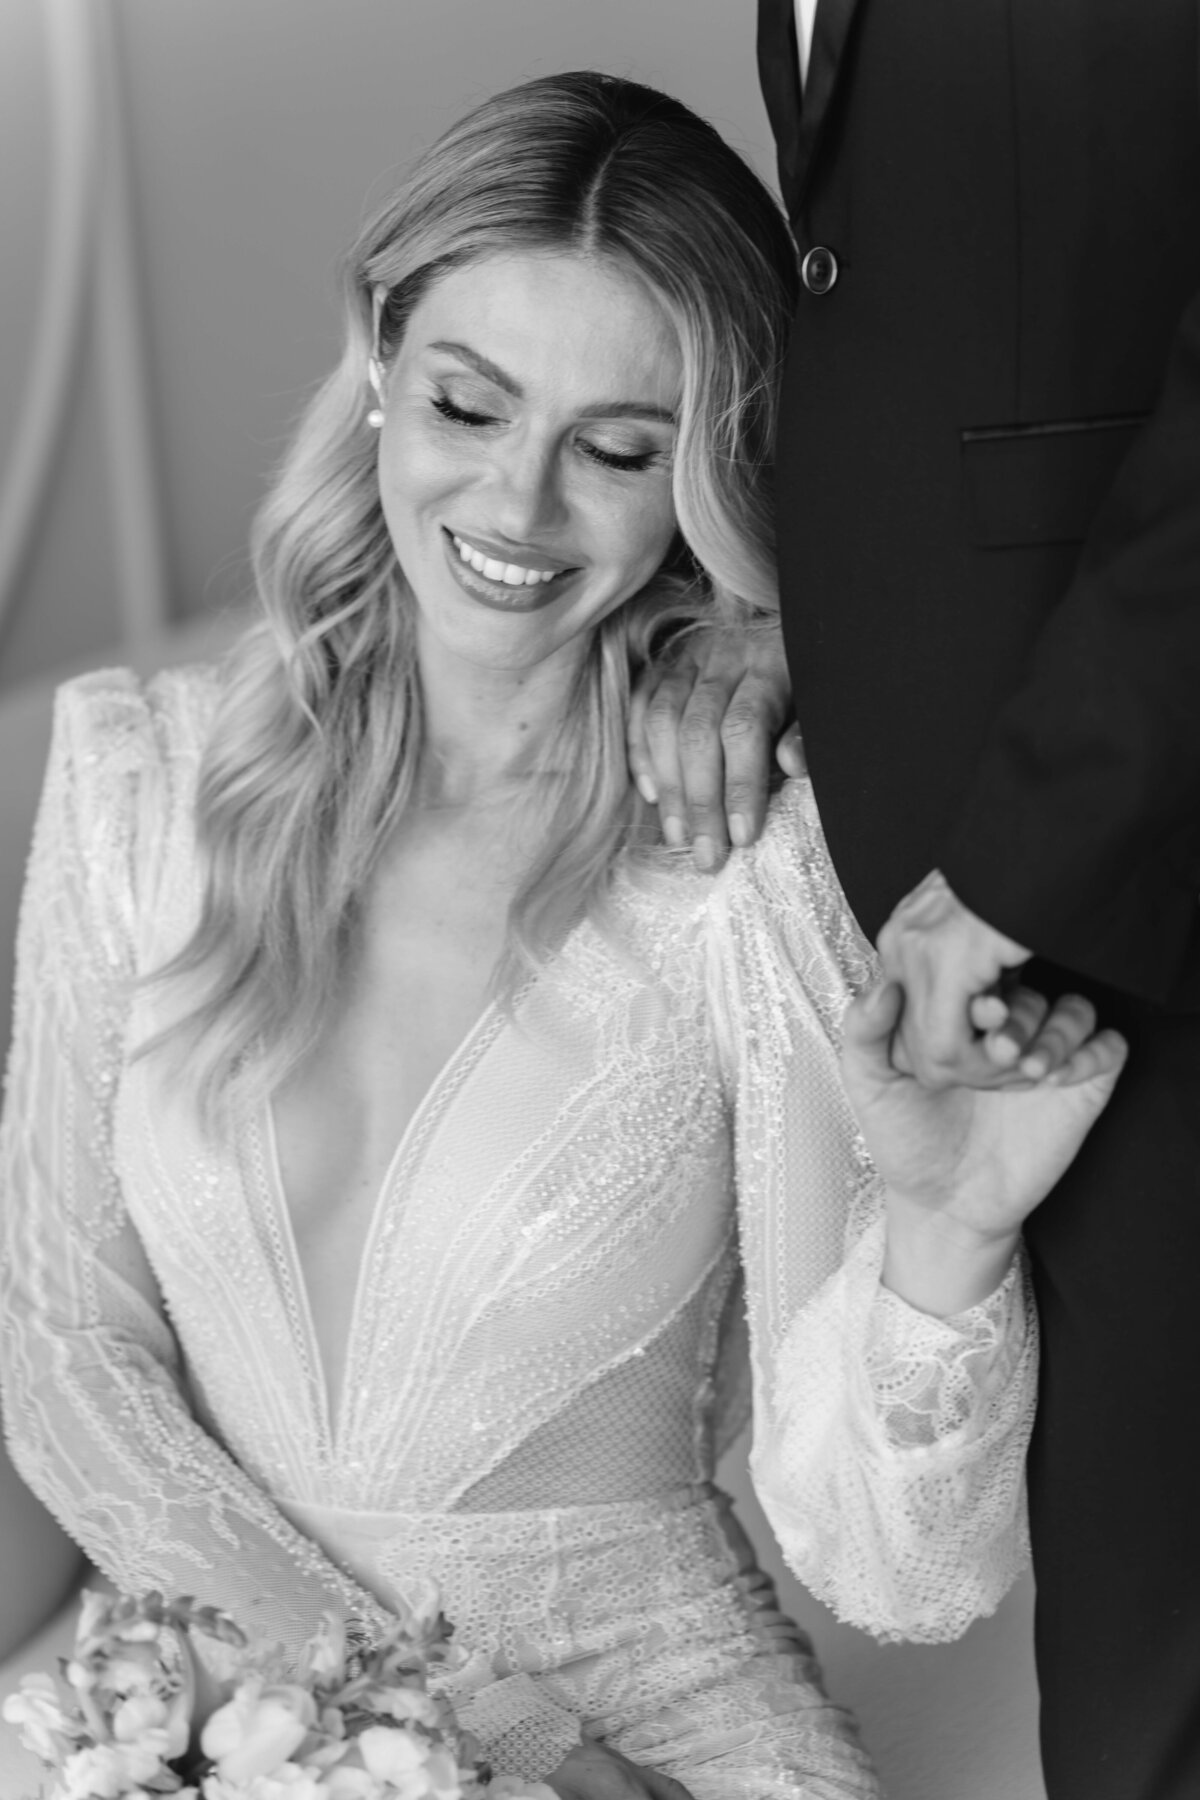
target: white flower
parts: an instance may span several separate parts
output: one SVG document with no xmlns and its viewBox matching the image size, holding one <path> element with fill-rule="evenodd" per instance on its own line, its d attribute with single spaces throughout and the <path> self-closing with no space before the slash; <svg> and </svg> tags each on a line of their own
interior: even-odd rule
<svg viewBox="0 0 1200 1800">
<path fill-rule="evenodd" d="M 386 1800 L 382 1785 L 363 1768 L 340 1763 L 324 1775 L 324 1788 L 329 1800 Z"/>
<path fill-rule="evenodd" d="M 271 1774 L 290 1759 L 316 1721 L 316 1705 L 311 1695 L 298 1685 L 282 1684 L 264 1687 L 258 1678 L 241 1683 L 231 1700 L 211 1714 L 200 1736 L 203 1752 L 215 1761 L 220 1778 L 235 1785 L 248 1783 L 259 1775 Z"/>
<path fill-rule="evenodd" d="M 461 1787 L 459 1771 L 453 1755 L 446 1747 L 438 1746 L 430 1752 L 423 1769 L 424 1787 L 409 1786 L 412 1800 L 447 1800 L 461 1800 Z"/>
<path fill-rule="evenodd" d="M 122 1700 L 113 1712 L 111 1723 L 113 1735 L 119 1742 L 135 1742 L 150 1730 L 158 1729 L 165 1735 L 169 1717 L 167 1704 L 154 1693 L 137 1693 Z"/>
<path fill-rule="evenodd" d="M 53 1764 L 58 1761 L 61 1745 L 55 1733 L 72 1734 L 71 1722 L 62 1704 L 58 1688 L 50 1676 L 42 1673 L 24 1676 L 19 1691 L 5 1697 L 2 1716 L 9 1723 L 20 1727 L 23 1744 L 45 1763 Z"/>
<path fill-rule="evenodd" d="M 203 1783 L 204 1800 L 328 1800 L 328 1790 L 320 1776 L 309 1769 L 293 1762 L 285 1762 L 271 1774 L 257 1775 L 247 1783 L 228 1784 L 218 1776 L 208 1776 Z"/>
<path fill-rule="evenodd" d="M 124 1695 L 150 1692 L 161 1677 L 161 1667 L 156 1646 L 136 1647 L 132 1652 L 127 1645 L 123 1645 L 120 1652 L 114 1655 L 106 1664 L 102 1678 L 103 1684 L 109 1690 Z"/>
<path fill-rule="evenodd" d="M 376 1690 L 364 1696 L 363 1703 L 370 1711 L 392 1718 L 402 1723 L 413 1722 L 435 1728 L 441 1720 L 441 1710 L 435 1698 L 420 1689 L 401 1687 Z"/>
<path fill-rule="evenodd" d="M 370 1727 L 359 1735 L 356 1743 L 367 1771 L 386 1787 L 389 1799 L 400 1800 L 459 1800 L 461 1789 L 457 1766 L 451 1753 L 441 1746 L 429 1746 L 405 1730 L 387 1727 Z"/>
<path fill-rule="evenodd" d="M 368 1728 L 357 1737 L 356 1744 L 364 1766 L 378 1781 L 399 1785 L 407 1777 L 424 1766 L 428 1753 L 427 1747 L 410 1733 L 402 1729 L 380 1726 Z"/>
<path fill-rule="evenodd" d="M 56 1800 L 118 1800 L 135 1792 L 162 1772 L 161 1758 L 142 1745 L 99 1744 L 82 1748 L 67 1758 L 62 1767 L 61 1783 L 56 1790 Z"/>
</svg>

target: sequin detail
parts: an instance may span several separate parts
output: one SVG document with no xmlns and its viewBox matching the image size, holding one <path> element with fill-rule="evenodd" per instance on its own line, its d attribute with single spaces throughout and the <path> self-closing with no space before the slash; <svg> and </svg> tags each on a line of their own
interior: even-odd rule
<svg viewBox="0 0 1200 1800">
<path fill-rule="evenodd" d="M 843 1007 L 873 968 L 831 872 L 808 785 L 793 782 L 774 803 L 765 839 L 709 880 L 680 862 L 618 871 L 613 908 L 621 945 L 584 923 L 511 1011 L 485 1019 L 438 1081 L 376 1201 L 340 1394 L 327 1395 L 268 1130 L 248 1114 L 222 1146 L 200 1134 L 186 1084 L 154 1058 L 129 1061 L 128 1048 L 156 1025 L 156 995 L 131 981 L 186 937 L 199 898 L 191 814 L 197 764 L 216 690 L 211 672 L 188 670 L 140 685 L 124 671 L 89 677 L 63 688 L 21 923 L 16 1031 L 1 1145 L 6 1234 L 3 1303 L 4 1406 L 14 1455 L 32 1486 L 122 1587 L 189 1591 L 296 1645 L 328 1604 L 380 1621 L 397 1571 L 330 1518 L 399 1521 L 491 1660 L 486 1701 L 534 1775 L 549 1769 L 581 1720 L 714 1797 L 872 1795 L 873 1781 L 794 1643 L 764 1683 L 744 1598 L 762 1577 L 738 1565 L 706 1499 L 681 1510 L 668 1495 L 708 1492 L 716 1444 L 741 1422 L 754 1387 L 756 1483 L 787 1556 L 805 1583 L 878 1635 L 946 1636 L 996 1603 L 1024 1555 L 1020 1468 L 1034 1402 L 1036 1347 L 1020 1271 L 983 1307 L 953 1321 L 929 1321 L 878 1287 L 881 1194 L 841 1092 L 836 1048 Z M 550 1579 L 570 1599 L 572 1644 L 594 1630 L 610 1703 L 584 1684 L 562 1700 L 558 1601 L 529 1616 L 528 1597 Z M 704 1776 L 705 1717 L 743 1737 Z M 605 1506 L 625 1522 L 602 1554 L 586 1531 Z M 650 1655 L 637 1584 L 658 1595 Z M 691 1580 L 705 1624 L 689 1653 Z"/>
</svg>

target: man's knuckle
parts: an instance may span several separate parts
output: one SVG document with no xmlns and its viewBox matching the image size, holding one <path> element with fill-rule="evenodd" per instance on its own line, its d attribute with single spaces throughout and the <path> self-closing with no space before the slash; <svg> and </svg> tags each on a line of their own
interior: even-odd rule
<svg viewBox="0 0 1200 1800">
<path fill-rule="evenodd" d="M 691 753 L 711 751 L 719 740 L 715 720 L 702 712 L 694 712 L 689 709 L 680 723 L 678 735 L 681 750 Z"/>
<path fill-rule="evenodd" d="M 723 743 L 730 748 L 746 746 L 755 747 L 762 743 L 765 736 L 763 715 L 748 707 L 735 704 L 727 708 L 721 723 L 721 735 Z"/>
<path fill-rule="evenodd" d="M 709 681 L 699 681 L 692 689 L 687 702 L 687 714 L 702 717 L 712 724 L 718 724 L 728 708 L 729 700 L 728 690 L 720 684 Z"/>
</svg>

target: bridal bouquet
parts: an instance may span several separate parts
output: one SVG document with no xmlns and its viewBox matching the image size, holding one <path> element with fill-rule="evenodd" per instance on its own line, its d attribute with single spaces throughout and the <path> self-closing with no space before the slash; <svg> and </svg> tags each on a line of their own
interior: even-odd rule
<svg viewBox="0 0 1200 1800">
<path fill-rule="evenodd" d="M 329 1614 L 295 1666 L 276 1647 L 252 1646 L 229 1616 L 184 1598 L 168 1602 L 155 1592 L 134 1601 L 85 1592 L 73 1655 L 62 1662 L 62 1685 L 44 1674 L 29 1675 L 3 1705 L 3 1717 L 20 1728 L 23 1741 L 51 1771 L 53 1783 L 42 1800 L 148 1800 L 169 1795 L 179 1800 L 557 1800 L 550 1787 L 505 1776 L 489 1781 L 473 1740 L 457 1723 L 451 1705 L 428 1691 L 428 1670 L 449 1660 L 449 1632 L 431 1589 L 430 1604 L 416 1607 L 373 1647 L 353 1647 L 343 1626 Z M 224 1686 L 222 1700 L 197 1732 L 194 1721 L 195 1683 L 188 1633 L 202 1633 L 233 1648 L 237 1672 Z"/>
</svg>

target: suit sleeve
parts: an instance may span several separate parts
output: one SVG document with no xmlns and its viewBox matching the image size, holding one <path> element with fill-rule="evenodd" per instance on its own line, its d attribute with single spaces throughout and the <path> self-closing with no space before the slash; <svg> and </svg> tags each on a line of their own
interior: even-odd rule
<svg viewBox="0 0 1200 1800">
<path fill-rule="evenodd" d="M 1196 295 L 1183 315 L 1172 349 L 1159 402 L 1122 466 L 1088 536 L 1075 576 L 1034 646 L 1024 679 L 995 720 L 966 803 L 939 862 L 951 885 L 968 906 L 1014 938 L 1072 970 L 1151 1001 L 1200 1005 L 1200 300 Z"/>
</svg>

